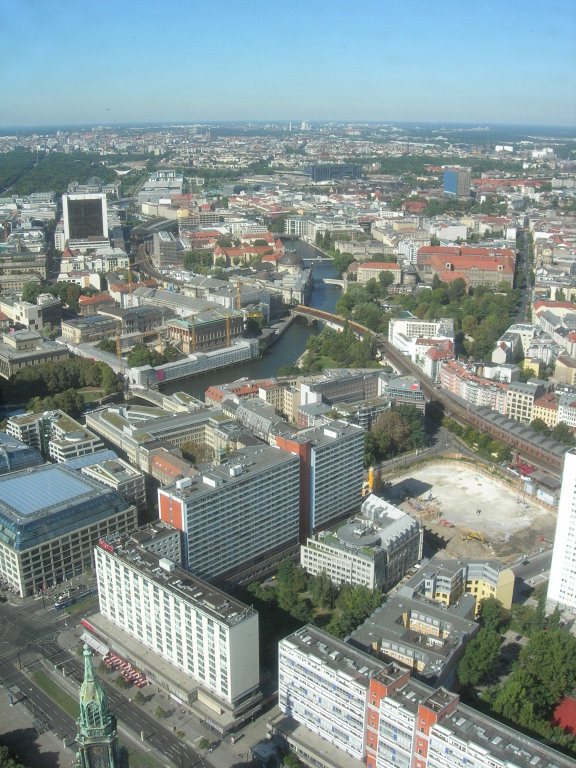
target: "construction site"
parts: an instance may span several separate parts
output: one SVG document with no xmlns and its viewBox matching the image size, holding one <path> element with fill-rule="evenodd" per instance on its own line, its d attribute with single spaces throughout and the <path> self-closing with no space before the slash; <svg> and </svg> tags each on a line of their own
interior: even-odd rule
<svg viewBox="0 0 576 768">
<path fill-rule="evenodd" d="M 556 523 L 556 511 L 540 503 L 534 497 L 523 494 L 523 485 L 484 471 L 481 466 L 463 462 L 442 460 L 414 469 L 390 479 L 386 487 L 385 495 L 395 504 L 413 516 L 419 517 L 425 529 L 425 542 L 430 550 L 443 550 L 449 556 L 471 558 L 497 558 L 507 561 L 546 546 L 553 541 Z"/>
</svg>

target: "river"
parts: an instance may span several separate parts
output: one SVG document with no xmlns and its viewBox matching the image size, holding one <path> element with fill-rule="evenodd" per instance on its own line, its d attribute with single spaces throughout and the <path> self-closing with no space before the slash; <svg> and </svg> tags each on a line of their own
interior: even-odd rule
<svg viewBox="0 0 576 768">
<path fill-rule="evenodd" d="M 178 391 L 184 391 L 203 400 L 205 391 L 212 385 L 228 382 L 244 377 L 257 379 L 275 376 L 280 366 L 293 364 L 305 351 L 308 337 L 319 332 L 318 326 L 309 326 L 305 319 L 298 318 L 277 343 L 271 347 L 261 358 L 232 367 L 221 369 L 169 384 L 161 389 L 168 395 Z M 332 313 L 341 294 L 341 287 L 333 285 L 325 285 L 320 282 L 323 278 L 337 278 L 331 261 L 315 261 L 319 252 L 306 243 L 298 240 L 286 240 L 285 244 L 286 248 L 295 250 L 307 263 L 313 263 L 314 288 L 309 306 Z"/>
</svg>

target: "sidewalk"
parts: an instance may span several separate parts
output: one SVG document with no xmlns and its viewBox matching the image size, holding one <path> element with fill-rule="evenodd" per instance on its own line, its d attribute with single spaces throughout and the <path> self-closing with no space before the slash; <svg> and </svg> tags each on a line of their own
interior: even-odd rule
<svg viewBox="0 0 576 768">
<path fill-rule="evenodd" d="M 0 685 L 0 734 L 3 743 L 16 753 L 23 763 L 31 768 L 66 768 L 76 764 L 75 755 L 76 743 L 64 748 L 62 741 L 51 730 L 41 733 L 37 730 L 33 714 L 26 707 L 22 701 L 10 706 L 8 697 L 10 693 L 4 685 Z"/>
</svg>

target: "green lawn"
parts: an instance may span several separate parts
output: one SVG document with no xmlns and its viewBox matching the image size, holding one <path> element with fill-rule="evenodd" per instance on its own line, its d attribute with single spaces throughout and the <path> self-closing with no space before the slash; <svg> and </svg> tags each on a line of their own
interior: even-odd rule
<svg viewBox="0 0 576 768">
<path fill-rule="evenodd" d="M 161 768 L 162 764 L 150 755 L 139 752 L 131 747 L 129 750 L 129 762 L 130 768 Z"/>
<path fill-rule="evenodd" d="M 59 706 L 69 715 L 74 719 L 77 719 L 79 714 L 79 706 L 76 700 L 67 693 L 46 673 L 42 671 L 37 671 L 32 676 L 33 682 L 40 688 Z"/>
<path fill-rule="evenodd" d="M 83 397 L 85 405 L 100 399 L 106 395 L 105 390 L 98 388 L 90 387 L 78 389 L 78 393 Z"/>
</svg>

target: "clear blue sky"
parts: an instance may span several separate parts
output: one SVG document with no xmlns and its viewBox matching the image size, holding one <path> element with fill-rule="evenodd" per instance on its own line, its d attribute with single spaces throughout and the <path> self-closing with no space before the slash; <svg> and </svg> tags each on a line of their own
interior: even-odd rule
<svg viewBox="0 0 576 768">
<path fill-rule="evenodd" d="M 306 0 L 55 0 L 1 0 L 0 25 L 2 32 L 0 126 L 120 123 L 136 121 L 291 120 L 410 121 L 576 125 L 576 2 L 572 0 L 486 0 L 477 3 L 460 0 Z"/>
</svg>

